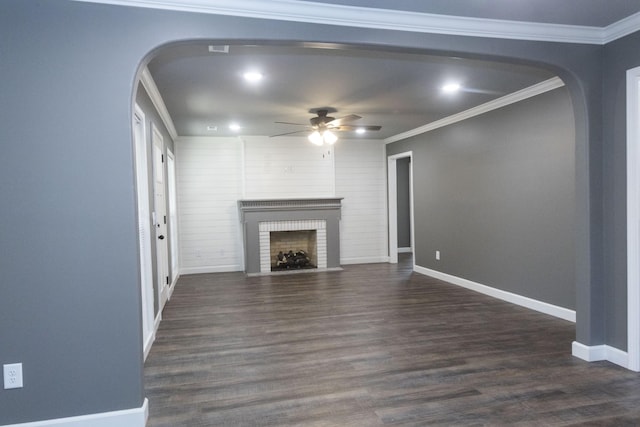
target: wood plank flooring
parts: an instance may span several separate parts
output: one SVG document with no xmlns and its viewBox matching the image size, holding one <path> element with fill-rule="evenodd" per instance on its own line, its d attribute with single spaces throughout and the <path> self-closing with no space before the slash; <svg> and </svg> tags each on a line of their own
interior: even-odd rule
<svg viewBox="0 0 640 427">
<path fill-rule="evenodd" d="M 345 266 L 344 271 L 255 277 L 247 278 L 242 272 L 183 276 L 164 312 L 157 338 L 145 365 L 145 382 L 150 411 L 149 426 L 293 426 L 555 425 L 640 426 L 640 376 L 607 362 L 587 363 L 571 356 L 571 344 L 575 336 L 575 325 L 412 272 L 406 257 L 400 265 L 380 264 Z"/>
</svg>

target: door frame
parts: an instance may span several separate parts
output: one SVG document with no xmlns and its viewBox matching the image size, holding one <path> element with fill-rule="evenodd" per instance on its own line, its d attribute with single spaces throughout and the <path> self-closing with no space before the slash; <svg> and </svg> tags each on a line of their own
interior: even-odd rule
<svg viewBox="0 0 640 427">
<path fill-rule="evenodd" d="M 144 359 L 146 360 L 155 338 L 154 310 L 153 277 L 153 265 L 151 248 L 152 242 L 151 236 L 153 231 L 149 220 L 150 214 L 148 164 L 145 114 L 137 103 L 134 106 L 133 122 L 134 136 L 134 145 L 135 183 L 137 203 L 140 283 L 141 295 L 142 339 Z"/>
<path fill-rule="evenodd" d="M 626 140 L 627 180 L 627 348 L 628 364 L 627 368 L 636 372 L 640 371 L 640 119 L 640 66 L 627 71 L 627 136 Z"/>
<path fill-rule="evenodd" d="M 388 239 L 389 263 L 398 263 L 397 228 L 397 160 L 405 158 L 410 158 L 409 168 L 410 166 L 409 181 L 410 203 L 410 222 L 411 232 L 410 234 L 413 260 L 413 265 L 415 265 L 414 215 L 413 175 L 413 158 L 412 151 L 392 155 L 387 157 L 387 172 L 388 194 Z"/>
<path fill-rule="evenodd" d="M 167 215 L 168 221 L 168 232 L 169 242 L 168 246 L 170 259 L 170 282 L 169 299 L 173 292 L 179 276 L 179 236 L 178 223 L 177 200 L 177 193 L 176 170 L 175 156 L 171 150 L 167 147 L 167 183 L 166 187 L 168 191 L 167 197 L 168 211 Z"/>
</svg>

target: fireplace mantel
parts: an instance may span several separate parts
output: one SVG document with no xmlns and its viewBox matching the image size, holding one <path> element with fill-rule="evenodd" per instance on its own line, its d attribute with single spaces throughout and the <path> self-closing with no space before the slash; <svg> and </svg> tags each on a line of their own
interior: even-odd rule
<svg viewBox="0 0 640 427">
<path fill-rule="evenodd" d="M 265 212 L 311 210 L 340 210 L 342 197 L 332 197 L 330 198 L 299 198 L 277 199 L 247 199 L 239 200 L 238 204 L 241 214 L 241 221 L 245 222 L 245 213 L 250 212 Z"/>
<path fill-rule="evenodd" d="M 250 274 L 261 274 L 260 237 L 260 223 L 286 221 L 323 220 L 326 225 L 326 237 L 327 269 L 340 268 L 340 248 L 339 225 L 341 214 L 341 205 L 342 197 L 327 197 L 325 198 L 298 198 L 276 199 L 248 199 L 238 200 L 238 205 L 243 226 L 243 238 L 245 258 L 245 273 Z"/>
</svg>

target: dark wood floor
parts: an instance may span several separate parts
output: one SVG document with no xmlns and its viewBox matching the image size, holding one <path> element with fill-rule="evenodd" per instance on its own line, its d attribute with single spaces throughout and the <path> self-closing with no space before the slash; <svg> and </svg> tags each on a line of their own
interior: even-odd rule
<svg viewBox="0 0 640 427">
<path fill-rule="evenodd" d="M 344 271 L 246 278 L 242 273 L 182 276 L 163 314 L 163 321 L 145 367 L 146 394 L 150 402 L 149 426 L 327 426 L 520 425 L 640 425 L 640 376 L 606 362 L 587 363 L 570 356 L 575 325 L 411 272 L 406 260 L 398 266 L 383 264 L 346 266 Z"/>
</svg>

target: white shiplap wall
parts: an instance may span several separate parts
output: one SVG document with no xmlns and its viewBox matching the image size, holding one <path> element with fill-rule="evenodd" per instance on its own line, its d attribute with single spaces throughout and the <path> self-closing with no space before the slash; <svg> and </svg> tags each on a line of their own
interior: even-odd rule
<svg viewBox="0 0 640 427">
<path fill-rule="evenodd" d="M 287 137 L 273 138 L 257 136 L 253 137 L 243 137 L 244 142 L 245 186 L 245 198 L 251 199 L 301 197 L 314 197 L 333 196 L 334 188 L 334 179 L 333 150 L 313 145 L 304 137 Z"/>
<path fill-rule="evenodd" d="M 241 197 L 242 179 L 242 142 L 237 138 L 181 138 L 176 141 L 177 190 L 180 238 L 180 274 L 233 271 L 243 271 L 243 256 L 237 202 Z"/>
<path fill-rule="evenodd" d="M 176 150 L 180 238 L 180 269 L 182 274 L 243 270 L 242 232 L 237 205 L 237 199 L 340 196 L 344 197 L 341 226 L 341 263 L 380 262 L 387 261 L 386 186 L 384 142 L 375 140 L 340 140 L 332 149 L 313 146 L 303 137 L 270 138 L 266 137 L 210 138 L 179 138 L 176 142 Z"/>
<path fill-rule="evenodd" d="M 350 140 L 336 146 L 336 195 L 344 197 L 342 210 L 341 231 L 341 264 L 380 262 L 388 262 L 387 227 L 385 147 L 383 141 L 377 140 Z"/>
</svg>

